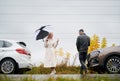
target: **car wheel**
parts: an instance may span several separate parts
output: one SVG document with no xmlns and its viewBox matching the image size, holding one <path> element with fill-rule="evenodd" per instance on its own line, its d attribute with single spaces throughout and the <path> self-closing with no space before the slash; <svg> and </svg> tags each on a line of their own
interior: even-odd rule
<svg viewBox="0 0 120 81">
<path fill-rule="evenodd" d="M 116 56 L 111 56 L 113 57 L 109 57 L 106 62 L 106 66 L 105 64 L 106 68 L 106 70 L 110 73 L 114 73 L 112 74 L 119 73 L 120 71 L 120 58 Z"/>
<path fill-rule="evenodd" d="M 6 59 L 2 61 L 0 65 L 0 69 L 2 73 L 6 74 L 10 74 L 15 72 L 16 66 L 14 65 L 16 65 L 15 61 L 14 61 L 11 59 Z"/>
</svg>

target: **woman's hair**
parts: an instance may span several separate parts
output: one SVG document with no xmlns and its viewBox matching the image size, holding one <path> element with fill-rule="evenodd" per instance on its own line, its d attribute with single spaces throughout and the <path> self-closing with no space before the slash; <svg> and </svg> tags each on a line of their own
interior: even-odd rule
<svg viewBox="0 0 120 81">
<path fill-rule="evenodd" d="M 47 38 L 48 39 L 52 39 L 53 37 L 53 33 L 52 32 L 50 33 L 49 34 Z"/>
</svg>

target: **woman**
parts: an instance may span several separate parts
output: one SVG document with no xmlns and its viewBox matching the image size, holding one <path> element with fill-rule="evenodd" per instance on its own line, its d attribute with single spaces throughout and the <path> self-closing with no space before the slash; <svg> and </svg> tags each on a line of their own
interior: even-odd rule
<svg viewBox="0 0 120 81">
<path fill-rule="evenodd" d="M 51 74 L 55 74 L 56 72 L 55 68 L 56 66 L 56 57 L 54 51 L 55 48 L 57 47 L 59 40 L 55 41 L 53 39 L 53 33 L 49 33 L 49 34 L 45 41 L 44 45 L 46 49 L 45 54 L 45 60 L 44 67 L 49 68 L 51 68 Z"/>
</svg>

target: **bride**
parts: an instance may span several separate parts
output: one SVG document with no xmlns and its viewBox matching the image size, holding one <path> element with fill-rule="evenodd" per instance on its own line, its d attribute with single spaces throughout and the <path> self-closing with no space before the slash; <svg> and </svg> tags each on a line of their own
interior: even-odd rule
<svg viewBox="0 0 120 81">
<path fill-rule="evenodd" d="M 56 66 L 56 56 L 54 52 L 54 50 L 57 46 L 59 41 L 60 40 L 54 41 L 53 37 L 53 33 L 49 33 L 49 34 L 45 41 L 44 45 L 46 49 L 45 52 L 45 58 L 44 67 L 47 68 L 51 68 L 51 73 L 49 74 L 55 74 L 56 72 L 55 68 Z"/>
</svg>

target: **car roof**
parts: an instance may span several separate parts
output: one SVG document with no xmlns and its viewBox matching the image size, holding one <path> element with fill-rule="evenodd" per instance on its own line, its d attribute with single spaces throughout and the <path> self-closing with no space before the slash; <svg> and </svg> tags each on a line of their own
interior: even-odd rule
<svg viewBox="0 0 120 81">
<path fill-rule="evenodd" d="M 4 41 L 13 42 L 20 42 L 20 41 L 9 39 L 0 39 L 0 40 Z"/>
</svg>

